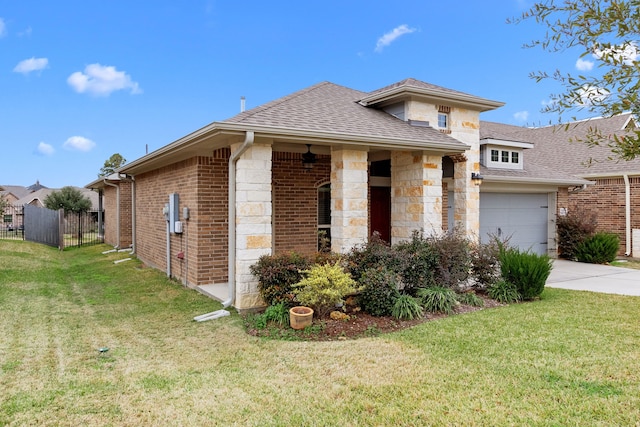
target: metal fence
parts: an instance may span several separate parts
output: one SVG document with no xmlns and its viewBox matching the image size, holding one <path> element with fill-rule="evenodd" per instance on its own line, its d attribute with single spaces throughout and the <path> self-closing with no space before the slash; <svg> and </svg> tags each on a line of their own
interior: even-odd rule
<svg viewBox="0 0 640 427">
<path fill-rule="evenodd" d="M 55 211 L 30 205 L 23 206 L 9 206 L 4 209 L 2 221 L 0 225 L 0 239 L 15 239 L 31 241 L 61 248 L 95 245 L 104 242 L 104 234 L 100 227 L 99 217 L 103 214 L 96 211 L 80 213 L 69 213 L 65 214 L 61 211 Z"/>
</svg>

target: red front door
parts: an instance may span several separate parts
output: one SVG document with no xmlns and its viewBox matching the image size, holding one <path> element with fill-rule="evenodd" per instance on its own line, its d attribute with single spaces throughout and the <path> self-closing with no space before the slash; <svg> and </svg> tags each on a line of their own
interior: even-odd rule
<svg viewBox="0 0 640 427">
<path fill-rule="evenodd" d="M 370 187 L 371 200 L 370 207 L 371 229 L 371 234 L 378 232 L 383 240 L 387 242 L 391 241 L 391 187 Z"/>
</svg>

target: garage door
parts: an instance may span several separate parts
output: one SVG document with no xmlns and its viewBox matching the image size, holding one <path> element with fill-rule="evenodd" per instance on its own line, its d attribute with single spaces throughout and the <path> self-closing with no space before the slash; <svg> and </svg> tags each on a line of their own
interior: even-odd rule
<svg viewBox="0 0 640 427">
<path fill-rule="evenodd" d="M 487 242 L 493 236 L 497 236 L 503 239 L 509 238 L 509 242 L 511 246 L 541 254 L 547 253 L 548 219 L 548 194 L 543 194 L 480 193 L 480 226 L 481 242 Z"/>
</svg>

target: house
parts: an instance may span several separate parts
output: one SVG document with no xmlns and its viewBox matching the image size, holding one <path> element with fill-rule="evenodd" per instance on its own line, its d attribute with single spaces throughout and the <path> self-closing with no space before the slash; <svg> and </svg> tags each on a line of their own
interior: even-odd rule
<svg viewBox="0 0 640 427">
<path fill-rule="evenodd" d="M 620 255 L 640 257 L 640 159 L 625 161 L 611 160 L 612 154 L 609 142 L 613 141 L 614 135 L 621 138 L 628 132 L 640 130 L 636 120 L 630 112 L 606 118 L 595 118 L 559 125 L 534 128 L 525 128 L 489 122 L 481 122 L 481 133 L 499 133 L 513 139 L 530 143 L 534 146 L 526 152 L 526 160 L 556 171 L 560 171 L 589 181 L 589 185 L 570 188 L 559 196 L 566 199 L 567 208 L 577 210 L 580 214 L 596 216 L 599 230 L 616 233 L 621 239 Z M 583 142 L 589 130 L 596 128 L 604 138 L 599 145 L 591 146 Z M 560 210 L 561 215 L 567 212 Z"/>
<path fill-rule="evenodd" d="M 534 250 L 555 254 L 555 214 L 566 207 L 568 189 L 589 183 L 585 180 L 527 161 L 525 151 L 532 151 L 532 143 L 497 131 L 481 135 L 480 113 L 500 107 L 503 103 L 410 79 L 368 93 L 327 82 L 320 83 L 198 130 L 120 168 L 115 174 L 94 181 L 85 186 L 102 193 L 106 214 L 105 242 L 121 247 L 132 246 L 139 259 L 192 287 L 202 289 L 242 311 L 262 306 L 256 282 L 248 269 L 261 255 L 293 250 L 310 255 L 318 249 L 318 231 L 323 231 L 330 237 L 332 250 L 343 253 L 366 240 L 375 231 L 392 244 L 410 238 L 414 229 L 434 233 L 454 228 L 476 240 L 493 227 L 498 234 L 508 234 L 521 246 L 535 246 Z M 511 217 L 528 218 L 529 207 L 517 209 L 522 200 L 545 207 L 536 219 L 535 231 L 520 239 L 522 223 Z M 500 163 L 502 151 L 508 152 L 508 161 Z M 493 161 L 496 148 L 499 154 L 497 163 Z M 484 228 L 483 221 L 495 221 Z"/>
</svg>

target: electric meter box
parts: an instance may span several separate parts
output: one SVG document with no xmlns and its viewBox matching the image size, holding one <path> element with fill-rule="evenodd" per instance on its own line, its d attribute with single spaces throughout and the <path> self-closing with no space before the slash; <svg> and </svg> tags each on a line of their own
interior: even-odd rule
<svg viewBox="0 0 640 427">
<path fill-rule="evenodd" d="M 176 193 L 171 193 L 169 196 L 169 228 L 171 233 L 177 233 L 175 225 L 179 220 L 179 195 Z"/>
</svg>

